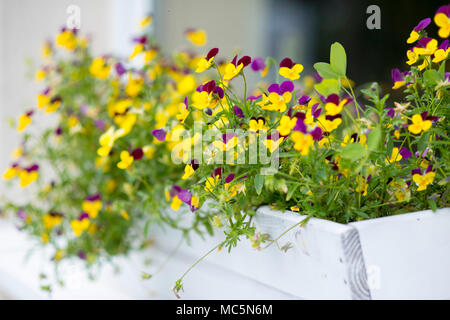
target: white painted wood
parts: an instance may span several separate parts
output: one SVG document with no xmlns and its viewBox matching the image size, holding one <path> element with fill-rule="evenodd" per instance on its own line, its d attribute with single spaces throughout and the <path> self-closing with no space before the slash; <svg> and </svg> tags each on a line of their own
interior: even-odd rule
<svg viewBox="0 0 450 320">
<path fill-rule="evenodd" d="M 450 209 L 446 208 L 434 213 L 428 211 L 357 222 L 345 225 L 319 219 L 310 219 L 305 227 L 296 227 L 279 239 L 280 247 L 289 242 L 294 246 L 285 253 L 273 246 L 266 250 L 258 251 L 252 249 L 249 242 L 243 241 L 229 255 L 225 250 L 215 252 L 194 268 L 185 279 L 181 299 L 432 299 L 445 299 L 450 297 Z M 167 257 L 177 245 L 181 235 L 172 229 L 165 232 L 153 232 L 155 245 L 146 251 L 133 253 L 126 257 L 119 257 L 114 260 L 121 272 L 116 274 L 113 267 L 105 265 L 96 282 L 88 281 L 80 264 L 74 263 L 62 266 L 63 272 L 68 279 L 66 288 L 56 288 L 52 297 L 57 299 L 100 298 L 123 299 L 175 299 L 170 290 L 174 283 L 191 264 L 221 241 L 223 237 L 219 231 L 215 237 L 206 237 L 204 241 L 195 235 L 190 246 L 183 244 L 167 263 Z M 0 294 L 11 298 L 48 297 L 38 290 L 38 273 L 51 267 L 43 252 L 33 255 L 29 263 L 25 264 L 23 258 L 33 242 L 25 234 L 18 231 L 8 223 L 0 221 Z M 305 218 L 295 213 L 274 211 L 264 207 L 259 209 L 255 222 L 260 232 L 269 233 L 273 239 Z M 141 272 L 154 273 L 163 263 L 164 268 L 150 280 L 141 281 Z M 143 264 L 146 259 L 151 259 L 150 265 Z"/>
<path fill-rule="evenodd" d="M 430 211 L 424 211 L 356 222 L 351 224 L 359 233 L 371 289 L 372 299 L 450 299 L 450 208 L 444 208 L 434 213 Z"/>
<path fill-rule="evenodd" d="M 349 264 L 343 240 L 355 233 L 352 227 L 320 219 L 311 218 L 305 227 L 298 226 L 282 237 L 279 241 L 280 247 L 289 242 L 293 245 L 287 252 L 282 252 L 274 245 L 265 250 L 259 251 L 252 249 L 249 241 L 243 240 L 230 254 L 225 250 L 211 254 L 205 261 L 220 268 L 226 268 L 248 279 L 252 279 L 269 287 L 301 299 L 350 299 L 355 298 L 366 299 L 370 298 L 367 288 L 360 289 L 355 283 L 348 272 Z M 255 221 L 260 232 L 269 234 L 273 240 L 285 231 L 301 221 L 305 217 L 295 213 L 270 210 L 267 206 L 259 209 Z M 206 242 L 198 238 L 194 238 L 190 247 L 184 245 L 180 251 L 191 257 L 192 263 L 224 239 L 218 235 L 212 238 L 208 237 Z M 159 235 L 155 236 L 156 245 L 162 247 L 170 243 L 173 247 L 180 237 L 173 237 L 173 231 L 165 235 Z M 186 280 L 186 292 L 190 291 L 192 287 L 188 281 L 190 276 L 200 273 L 200 269 L 195 268 Z M 221 278 L 212 278 L 209 282 L 209 287 L 220 286 Z M 365 280 L 365 270 L 363 265 L 357 274 Z M 207 292 L 203 297 L 215 297 Z M 366 286 L 366 279 L 361 286 Z M 202 296 L 194 297 L 190 298 L 202 298 Z"/>
</svg>

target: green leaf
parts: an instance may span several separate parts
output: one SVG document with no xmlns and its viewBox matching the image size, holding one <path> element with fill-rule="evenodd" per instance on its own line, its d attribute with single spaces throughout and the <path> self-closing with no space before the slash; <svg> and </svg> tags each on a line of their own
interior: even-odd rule
<svg viewBox="0 0 450 320">
<path fill-rule="evenodd" d="M 347 62 L 346 53 L 344 48 L 340 43 L 336 42 L 331 45 L 330 60 L 331 67 L 337 74 L 341 76 L 345 76 L 346 74 L 346 68 Z"/>
<path fill-rule="evenodd" d="M 255 177 L 254 182 L 255 188 L 258 195 L 260 195 L 262 190 L 262 188 L 264 184 L 264 176 L 259 174 L 258 173 Z"/>
<path fill-rule="evenodd" d="M 338 95 L 340 88 L 339 82 L 335 79 L 323 79 L 321 83 L 315 85 L 315 89 L 322 95 L 326 97 L 334 93 Z"/>
<path fill-rule="evenodd" d="M 320 63 L 315 63 L 314 66 L 315 69 L 319 74 L 322 78 L 327 79 L 335 79 L 339 78 L 339 75 L 332 69 L 330 64 L 322 62 L 318 62 Z"/>
<path fill-rule="evenodd" d="M 438 71 L 433 69 L 423 72 L 425 73 L 423 74 L 425 83 L 429 85 L 435 85 L 440 81 L 442 80 L 440 75 Z"/>
<path fill-rule="evenodd" d="M 368 148 L 370 151 L 374 151 L 378 150 L 379 144 L 381 137 L 381 130 L 379 126 L 378 126 L 370 132 L 368 136 Z"/>
<path fill-rule="evenodd" d="M 343 150 L 341 153 L 342 157 L 346 159 L 353 160 L 357 160 L 361 158 L 366 155 L 366 150 L 361 144 L 357 143 L 351 143 L 353 144 L 348 144 Z"/>
</svg>

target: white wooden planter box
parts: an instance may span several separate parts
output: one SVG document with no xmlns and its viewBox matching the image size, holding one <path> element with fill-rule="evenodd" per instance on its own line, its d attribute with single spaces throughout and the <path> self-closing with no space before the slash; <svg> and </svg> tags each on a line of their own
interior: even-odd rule
<svg viewBox="0 0 450 320">
<path fill-rule="evenodd" d="M 282 252 L 274 245 L 265 250 L 259 251 L 253 250 L 248 242 L 241 243 L 229 254 L 223 251 L 215 253 L 207 258 L 203 269 L 201 264 L 186 278 L 184 298 L 257 298 L 272 299 L 276 298 L 311 299 L 450 299 L 450 208 L 444 208 L 435 212 L 425 211 L 356 222 L 345 225 L 312 217 L 304 227 L 296 227 L 279 240 L 280 247 L 290 241 L 292 248 L 286 252 Z M 305 217 L 292 212 L 281 213 L 262 206 L 258 211 L 255 221 L 258 230 L 275 238 Z M 182 252 L 193 262 L 221 240 L 220 236 L 206 241 L 195 240 L 191 247 L 183 247 Z M 162 247 L 170 242 L 174 246 L 173 236 L 170 232 L 167 238 L 156 238 L 158 245 Z M 201 274 L 213 273 L 203 284 Z M 235 275 L 233 280 L 229 274 Z"/>
<path fill-rule="evenodd" d="M 280 247 L 290 241 L 292 248 L 283 253 L 274 245 L 265 250 L 257 251 L 251 248 L 251 244 L 244 240 L 230 254 L 225 250 L 214 252 L 192 270 L 185 279 L 181 299 L 450 299 L 450 208 L 444 208 L 436 212 L 426 211 L 357 222 L 345 225 L 314 218 L 310 219 L 305 227 L 296 227 L 279 240 Z M 83 277 L 84 271 L 80 267 L 75 278 L 73 264 L 67 266 L 66 273 L 70 276 L 64 289 L 55 288 L 53 298 L 93 298 L 176 299 L 170 289 L 174 283 L 189 266 L 223 239 L 220 231 L 215 237 L 193 237 L 190 245 L 184 245 L 167 261 L 168 257 L 179 242 L 182 234 L 173 230 L 154 234 L 155 245 L 148 250 L 116 259 L 116 263 L 122 270 L 116 275 L 110 266 L 103 270 L 99 281 L 91 282 Z M 31 244 L 24 234 L 6 225 L 0 232 L 0 293 L 15 298 L 48 297 L 38 290 L 38 275 L 41 270 L 35 267 L 47 260 L 35 256 L 28 264 L 23 263 L 23 256 Z M 274 211 L 265 206 L 258 210 L 255 220 L 258 230 L 275 238 L 306 217 L 295 213 Z M 141 281 L 141 272 L 155 272 L 163 263 L 165 267 L 150 280 Z M 150 267 L 143 264 L 144 259 L 151 259 Z"/>
</svg>

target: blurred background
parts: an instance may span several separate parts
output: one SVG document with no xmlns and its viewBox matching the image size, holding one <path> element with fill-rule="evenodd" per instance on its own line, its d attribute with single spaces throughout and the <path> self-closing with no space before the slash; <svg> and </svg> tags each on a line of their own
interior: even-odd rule
<svg viewBox="0 0 450 320">
<path fill-rule="evenodd" d="M 39 67 L 41 45 L 45 39 L 53 39 L 58 29 L 65 24 L 69 14 L 67 10 L 71 4 L 80 7 L 82 32 L 92 35 L 95 54 L 110 52 L 124 56 L 129 55 L 131 48 L 130 38 L 138 33 L 138 21 L 148 13 L 154 14 L 154 30 L 164 51 L 169 53 L 173 50 L 190 48 L 182 33 L 189 27 L 206 29 L 209 38 L 207 46 L 199 52 L 203 53 L 212 47 L 219 47 L 224 58 L 232 57 L 234 53 L 265 57 L 270 55 L 278 60 L 288 56 L 304 65 L 307 73 L 311 72 L 313 63 L 320 61 L 328 61 L 330 44 L 335 41 L 341 42 L 347 50 L 349 65 L 349 76 L 359 84 L 371 81 L 390 81 L 390 70 L 394 67 L 405 68 L 406 39 L 411 29 L 423 18 L 432 17 L 439 6 L 446 3 L 433 0 L 426 1 L 412 0 L 391 1 L 383 0 L 374 1 L 356 0 L 339 1 L 335 0 L 322 1 L 304 0 L 163 0 L 20 0 L 0 0 L 0 169 L 7 165 L 9 154 L 17 142 L 15 132 L 5 126 L 6 118 L 15 117 L 33 104 L 39 88 L 31 79 L 35 69 Z M 365 23 L 369 16 L 366 12 L 368 5 L 378 5 L 381 11 L 381 29 L 369 30 Z M 433 23 L 430 27 L 434 33 L 436 29 Z"/>
<path fill-rule="evenodd" d="M 338 40 L 345 46 L 348 57 L 348 76 L 359 84 L 374 81 L 383 82 L 390 86 L 390 70 L 395 67 L 405 69 L 406 52 L 407 48 L 406 40 L 411 30 L 422 18 L 434 16 L 435 10 L 446 2 L 432 0 L 368 1 L 362 0 L 330 1 L 295 0 L 95 0 L 0 0 L 0 172 L 9 165 L 9 155 L 19 142 L 17 133 L 7 125 L 8 118 L 15 118 L 33 105 L 40 86 L 33 81 L 34 71 L 39 67 L 41 44 L 48 39 L 53 40 L 57 32 L 65 23 L 70 14 L 66 10 L 73 4 L 80 8 L 81 32 L 92 36 L 94 54 L 112 53 L 126 57 L 130 54 L 132 46 L 130 39 L 139 33 L 138 21 L 149 13 L 154 16 L 153 29 L 164 52 L 169 53 L 174 50 L 192 49 L 182 33 L 188 28 L 201 28 L 208 32 L 208 43 L 206 47 L 198 49 L 198 53 L 204 53 L 213 47 L 219 47 L 222 58 L 230 58 L 236 53 L 259 57 L 272 56 L 279 61 L 286 56 L 305 65 L 305 74 L 312 72 L 312 65 L 319 61 L 328 61 L 330 44 Z M 365 24 L 369 16 L 366 12 L 368 5 L 378 5 L 381 11 L 381 29 L 369 30 Z M 436 35 L 436 27 L 432 23 L 429 28 Z M 6 191 L 0 183 L 0 195 Z M 0 246 L 0 262 L 2 257 Z"/>
</svg>

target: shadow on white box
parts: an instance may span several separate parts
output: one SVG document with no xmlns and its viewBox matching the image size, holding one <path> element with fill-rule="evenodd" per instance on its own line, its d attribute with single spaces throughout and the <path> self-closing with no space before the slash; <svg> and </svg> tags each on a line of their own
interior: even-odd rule
<svg viewBox="0 0 450 320">
<path fill-rule="evenodd" d="M 179 293 L 183 299 L 450 299 L 450 208 L 444 208 L 435 212 L 425 211 L 356 222 L 345 225 L 314 218 L 310 219 L 304 227 L 297 227 L 286 233 L 279 241 L 280 247 L 289 242 L 293 247 L 286 252 L 282 252 L 274 245 L 262 251 L 253 250 L 250 243 L 243 239 L 230 254 L 225 250 L 214 252 L 192 270 L 184 280 L 184 292 Z M 120 267 L 120 273 L 115 273 L 113 266 L 106 266 L 96 282 L 89 281 L 81 268 L 69 267 L 69 274 L 73 269 L 66 288 L 56 288 L 52 297 L 60 299 L 175 299 L 175 295 L 170 290 L 182 273 L 200 257 L 223 240 L 221 233 L 203 240 L 194 235 L 190 246 L 183 244 L 168 262 L 167 257 L 177 246 L 181 236 L 179 231 L 169 230 L 155 234 L 155 244 L 151 249 L 115 259 L 116 265 Z M 48 298 L 38 288 L 38 262 L 24 263 L 25 248 L 30 246 L 30 239 L 3 221 L 1 225 L 0 242 L 0 293 L 11 298 Z M 275 238 L 306 217 L 295 213 L 275 211 L 263 206 L 258 212 L 254 220 L 258 230 Z M 149 280 L 141 280 L 141 272 L 154 273 L 164 263 L 164 269 Z M 148 267 L 142 262 L 150 258 L 151 263 Z"/>
</svg>

